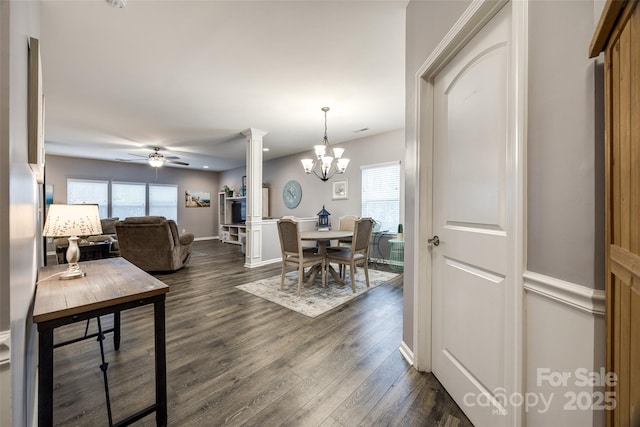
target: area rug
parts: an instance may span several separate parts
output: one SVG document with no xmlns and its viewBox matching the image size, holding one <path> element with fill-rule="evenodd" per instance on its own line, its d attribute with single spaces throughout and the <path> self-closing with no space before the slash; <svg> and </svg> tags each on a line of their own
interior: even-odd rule
<svg viewBox="0 0 640 427">
<path fill-rule="evenodd" d="M 300 296 L 296 296 L 298 275 L 297 271 L 288 272 L 285 276 L 284 289 L 280 291 L 280 275 L 236 286 L 237 288 L 312 318 L 316 317 L 353 299 L 373 288 L 388 281 L 398 274 L 369 269 L 370 288 L 367 288 L 362 270 L 358 269 L 356 276 L 356 293 L 352 292 L 350 281 L 344 286 L 337 285 L 331 278 L 327 287 L 320 286 L 320 278 L 316 279 L 315 284 L 309 288 L 303 287 Z"/>
</svg>

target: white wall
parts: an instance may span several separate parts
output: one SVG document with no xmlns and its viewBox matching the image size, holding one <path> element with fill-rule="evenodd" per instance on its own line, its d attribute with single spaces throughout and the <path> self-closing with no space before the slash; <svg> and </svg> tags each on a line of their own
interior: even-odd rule
<svg viewBox="0 0 640 427">
<path fill-rule="evenodd" d="M 10 359 L 0 369 L 0 424 L 18 426 L 31 425 L 34 413 L 36 358 L 34 346 L 36 333 L 32 320 L 32 303 L 37 271 L 42 259 L 40 232 L 41 222 L 39 203 L 41 193 L 27 162 L 27 99 L 28 37 L 39 37 L 40 2 L 2 2 L 0 4 L 0 205 L 0 316 L 0 334 L 6 335 L 10 330 Z M 7 383 L 7 365 L 11 376 L 11 384 Z M 7 405 L 10 399 L 10 411 Z"/>
</svg>

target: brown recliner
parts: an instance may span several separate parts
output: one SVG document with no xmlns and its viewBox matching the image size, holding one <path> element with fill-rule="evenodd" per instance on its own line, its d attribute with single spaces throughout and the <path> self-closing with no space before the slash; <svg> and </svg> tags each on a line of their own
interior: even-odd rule
<svg viewBox="0 0 640 427">
<path fill-rule="evenodd" d="M 145 271 L 175 271 L 187 264 L 191 256 L 191 245 L 195 236 L 191 233 L 179 235 L 175 221 L 159 216 L 145 216 L 143 217 L 130 217 L 122 221 L 118 221 L 115 225 L 121 256 Z"/>
</svg>

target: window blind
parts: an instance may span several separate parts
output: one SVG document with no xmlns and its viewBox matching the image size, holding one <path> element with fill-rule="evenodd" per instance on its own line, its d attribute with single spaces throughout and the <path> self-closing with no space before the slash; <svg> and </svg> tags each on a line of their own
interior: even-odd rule
<svg viewBox="0 0 640 427">
<path fill-rule="evenodd" d="M 112 216 L 122 219 L 129 217 L 142 216 L 146 216 L 146 184 L 142 183 L 134 183 L 112 182 L 112 194 L 111 198 L 112 204 Z"/>
<path fill-rule="evenodd" d="M 362 216 L 372 218 L 380 224 L 380 230 L 396 231 L 400 220 L 400 166 L 399 162 L 365 166 L 361 167 L 362 188 Z"/>
<path fill-rule="evenodd" d="M 67 179 L 67 204 L 98 204 L 100 217 L 105 218 L 109 217 L 108 210 L 108 202 L 109 198 L 108 193 L 108 181 L 91 180 L 81 179 Z"/>
<path fill-rule="evenodd" d="M 149 184 L 149 215 L 159 216 L 163 216 L 168 219 L 172 219 L 177 222 L 178 187 L 174 185 L 169 185 Z"/>
</svg>

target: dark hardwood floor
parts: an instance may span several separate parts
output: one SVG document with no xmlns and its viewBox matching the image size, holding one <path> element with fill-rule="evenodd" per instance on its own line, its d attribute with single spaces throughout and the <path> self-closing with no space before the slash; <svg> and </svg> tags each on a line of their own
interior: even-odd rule
<svg viewBox="0 0 640 427">
<path fill-rule="evenodd" d="M 471 426 L 468 420 L 432 375 L 420 373 L 406 363 L 399 351 L 402 329 L 402 276 L 374 289 L 333 311 L 312 319 L 237 289 L 235 285 L 280 274 L 280 264 L 251 269 L 244 268 L 240 247 L 213 241 L 194 242 L 195 255 L 188 266 L 175 273 L 154 275 L 171 286 L 166 303 L 166 323 L 169 426 L 280 426 Z M 152 306 L 122 312 L 122 343 L 119 351 L 114 351 L 111 334 L 104 340 L 114 422 L 154 402 Z M 98 343 L 93 339 L 55 349 L 54 424 L 61 426 L 95 426 L 108 425 Z M 83 323 L 62 328 L 56 332 L 56 342 L 84 334 Z M 152 414 L 136 424 L 142 426 L 156 425 Z M 111 315 L 103 318 L 103 327 L 111 326 Z M 97 327 L 93 319 L 91 331 Z"/>
</svg>

